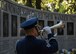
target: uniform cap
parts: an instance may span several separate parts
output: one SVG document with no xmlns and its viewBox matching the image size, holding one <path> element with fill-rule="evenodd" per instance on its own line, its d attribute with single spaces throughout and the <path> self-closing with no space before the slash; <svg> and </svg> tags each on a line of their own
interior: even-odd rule
<svg viewBox="0 0 76 54">
<path fill-rule="evenodd" d="M 22 27 L 20 28 L 29 29 L 35 27 L 36 23 L 37 25 L 38 18 L 34 18 L 36 17 L 32 18 L 31 18 L 23 22 L 22 22 L 20 26 Z"/>
</svg>

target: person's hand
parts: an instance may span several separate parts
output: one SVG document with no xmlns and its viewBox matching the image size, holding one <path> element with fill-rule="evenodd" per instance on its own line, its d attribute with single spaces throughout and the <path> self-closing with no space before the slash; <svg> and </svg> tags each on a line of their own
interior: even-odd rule
<svg viewBox="0 0 76 54">
<path fill-rule="evenodd" d="M 53 33 L 51 32 L 51 28 L 48 26 L 47 26 L 42 29 L 46 32 L 47 32 L 47 34 Z"/>
</svg>

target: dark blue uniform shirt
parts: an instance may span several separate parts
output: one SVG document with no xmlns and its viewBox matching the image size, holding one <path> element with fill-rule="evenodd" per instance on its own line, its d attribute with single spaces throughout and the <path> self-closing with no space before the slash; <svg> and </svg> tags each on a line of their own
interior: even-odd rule
<svg viewBox="0 0 76 54">
<path fill-rule="evenodd" d="M 51 46 L 49 47 L 45 46 L 47 45 L 45 41 L 43 40 L 37 39 L 33 36 L 29 36 L 31 35 L 27 36 L 23 39 L 17 42 L 16 48 L 17 54 L 51 54 L 57 52 L 58 48 L 58 44 L 56 40 L 55 39 L 51 39 L 49 42 Z M 52 34 L 47 35 L 50 36 Z"/>
</svg>

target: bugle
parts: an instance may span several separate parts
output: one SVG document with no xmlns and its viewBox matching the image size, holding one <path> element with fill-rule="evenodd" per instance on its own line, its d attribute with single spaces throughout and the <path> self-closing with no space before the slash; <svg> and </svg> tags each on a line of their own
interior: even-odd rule
<svg viewBox="0 0 76 54">
<path fill-rule="evenodd" d="M 63 28 L 64 26 L 63 22 L 61 20 L 59 23 L 50 27 L 50 29 L 52 29 Z M 44 29 L 40 30 L 42 32 L 45 30 L 42 30 Z"/>
</svg>

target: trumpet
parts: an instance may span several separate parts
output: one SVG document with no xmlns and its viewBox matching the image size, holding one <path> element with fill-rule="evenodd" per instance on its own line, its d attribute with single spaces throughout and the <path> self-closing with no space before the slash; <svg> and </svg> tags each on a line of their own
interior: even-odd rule
<svg viewBox="0 0 76 54">
<path fill-rule="evenodd" d="M 50 29 L 55 29 L 60 28 L 64 28 L 64 24 L 61 20 L 59 23 L 50 27 Z M 42 32 L 45 30 L 42 30 L 44 29 L 40 30 Z"/>
</svg>

